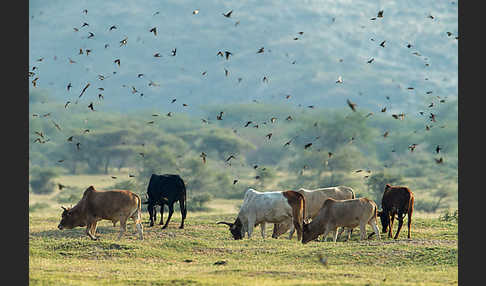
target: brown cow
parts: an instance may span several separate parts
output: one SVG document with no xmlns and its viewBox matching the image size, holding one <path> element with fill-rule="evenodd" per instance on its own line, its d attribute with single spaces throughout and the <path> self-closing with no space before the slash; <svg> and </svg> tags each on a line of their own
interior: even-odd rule
<svg viewBox="0 0 486 286">
<path fill-rule="evenodd" d="M 59 230 L 67 229 L 71 229 L 78 226 L 82 227 L 86 226 L 86 233 L 92 240 L 97 240 L 96 233 L 97 222 L 103 219 L 110 220 L 115 224 L 119 220 L 121 230 L 118 237 L 119 240 L 126 230 L 126 222 L 128 218 L 132 218 L 135 224 L 141 240 L 143 240 L 143 230 L 141 222 L 141 202 L 140 197 L 136 194 L 127 190 L 122 190 L 100 191 L 96 190 L 91 186 L 85 190 L 80 201 L 73 208 L 67 208 L 63 207 L 62 219 L 58 226 Z"/>
<path fill-rule="evenodd" d="M 333 187 L 320 188 L 311 190 L 300 188 L 297 192 L 303 195 L 305 199 L 306 205 L 306 211 L 305 220 L 313 219 L 317 215 L 323 204 L 326 199 L 331 198 L 338 200 L 353 199 L 355 198 L 355 194 L 353 189 L 349 187 L 345 186 L 337 186 Z M 292 220 L 287 220 L 286 222 L 278 224 L 274 224 L 274 227 L 272 237 L 277 238 L 288 230 L 291 229 L 289 236 L 289 239 L 292 239 L 293 234 L 295 230 L 292 226 Z M 347 239 L 349 239 L 352 230 L 348 229 L 347 232 Z M 341 228 L 339 232 L 338 237 L 340 236 L 344 229 L 345 228 Z M 325 240 L 325 237 L 322 239 Z"/>
<path fill-rule="evenodd" d="M 359 224 L 360 230 L 360 240 L 366 239 L 366 224 L 369 224 L 380 239 L 379 231 L 376 224 L 377 222 L 377 205 L 371 200 L 364 198 L 345 200 L 336 200 L 329 197 L 323 204 L 321 209 L 316 217 L 309 223 L 304 225 L 302 243 L 304 244 L 315 239 L 322 233 L 325 238 L 330 231 L 334 231 L 334 243 L 337 239 L 337 228 L 339 227 L 356 228 Z"/>
<path fill-rule="evenodd" d="M 382 199 L 382 211 L 378 212 L 383 228 L 382 231 L 384 233 L 388 231 L 388 237 L 391 238 L 392 234 L 393 222 L 396 214 L 399 222 L 398 228 L 396 233 L 394 239 L 398 238 L 403 222 L 404 215 L 408 213 L 408 239 L 411 239 L 411 224 L 414 202 L 414 195 L 407 186 L 393 186 L 386 184 L 384 193 Z"/>
</svg>

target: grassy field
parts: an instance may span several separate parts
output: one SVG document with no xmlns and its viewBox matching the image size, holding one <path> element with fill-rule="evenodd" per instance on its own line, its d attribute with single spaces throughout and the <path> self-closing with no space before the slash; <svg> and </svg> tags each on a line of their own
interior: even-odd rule
<svg viewBox="0 0 486 286">
<path fill-rule="evenodd" d="M 100 237 L 100 241 L 92 241 L 85 235 L 84 228 L 60 231 L 57 227 L 62 211 L 57 203 L 52 202 L 51 196 L 32 196 L 30 200 L 38 204 L 47 201 L 51 202 L 41 209 L 31 211 L 29 217 L 29 275 L 30 285 L 454 285 L 458 285 L 457 223 L 453 221 L 440 221 L 437 217 L 417 215 L 413 221 L 412 240 L 407 240 L 405 227 L 400 239 L 396 241 L 385 238 L 380 242 L 375 239 L 359 242 L 359 231 L 354 232 L 350 242 L 312 242 L 303 246 L 297 239 L 287 240 L 287 233 L 277 240 L 270 237 L 272 228 L 267 225 L 267 238 L 263 240 L 258 226 L 251 240 L 233 241 L 226 226 L 214 224 L 219 220 L 234 221 L 240 200 L 215 200 L 211 202 L 212 211 L 200 213 L 189 212 L 184 229 L 179 229 L 180 213 L 174 214 L 168 229 L 162 230 L 160 226 L 148 227 L 148 213 L 143 214 L 145 241 L 138 241 L 133 223 L 129 222 L 127 234 L 120 240 L 116 239 L 119 229 L 107 221 L 100 222 L 97 233 Z M 328 259 L 327 267 L 318 262 L 319 253 Z M 226 261 L 222 266 L 214 263 L 219 261 Z"/>
</svg>

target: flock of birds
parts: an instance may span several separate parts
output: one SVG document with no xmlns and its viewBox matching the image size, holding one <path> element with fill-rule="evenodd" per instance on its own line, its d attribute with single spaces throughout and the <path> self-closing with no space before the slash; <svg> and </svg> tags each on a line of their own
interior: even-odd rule
<svg viewBox="0 0 486 286">
<path fill-rule="evenodd" d="M 29 77 L 32 78 L 31 83 L 34 88 L 38 87 L 39 74 L 38 76 L 39 67 L 46 57 L 40 57 L 36 62 L 29 72 Z M 88 22 L 84 21 L 79 27 L 73 27 L 73 33 L 87 32 L 86 40 L 98 39 L 96 35 L 93 31 L 88 31 L 91 27 Z M 78 104 L 80 100 L 87 91 L 95 88 L 93 82 L 87 82 L 82 88 L 74 103 L 69 100 L 65 103 L 64 108 L 68 109 L 71 104 Z M 271 124 L 276 122 L 279 118 L 273 117 L 267 121 L 260 123 L 255 120 L 249 120 L 242 123 L 242 128 L 246 128 L 250 126 L 258 128 L 260 124 Z M 49 138 L 41 131 L 34 131 L 38 137 L 32 142 L 42 144 L 48 142 Z M 215 55 L 229 61 L 233 55 L 232 51 L 222 50 L 218 50 Z M 129 84 L 124 84 L 123 87 L 129 89 L 131 94 L 138 94 L 143 97 L 143 92 L 139 90 L 134 86 Z M 72 135 L 65 140 L 75 145 L 77 152 L 81 150 L 81 143 L 76 141 L 76 136 Z M 426 131 L 429 131 L 433 123 L 437 122 L 436 114 L 428 112 L 431 123 L 426 125 Z M 349 99 L 345 99 L 348 106 L 352 112 L 357 112 L 359 106 Z M 88 56 L 92 53 L 94 53 L 93 49 L 85 48 L 80 48 L 78 55 L 84 55 Z M 98 100 L 104 100 L 105 87 L 97 87 Z M 118 71 L 113 71 L 111 75 L 106 75 L 98 74 L 97 79 L 102 81 L 116 75 Z M 380 10 L 370 21 L 379 21 L 379 19 L 385 17 L 384 10 Z M 129 38 L 125 36 L 118 43 L 120 48 L 126 47 L 129 43 Z M 157 27 L 155 26 L 145 31 L 157 38 L 158 32 Z M 392 118 L 398 120 L 404 120 L 406 114 L 402 113 L 391 114 Z M 123 58 L 113 58 L 113 63 L 115 67 L 120 67 L 123 63 Z M 263 47 L 256 47 L 254 52 L 257 54 L 263 54 L 268 51 Z M 221 111 L 215 115 L 216 120 L 224 120 L 225 111 Z M 97 111 L 94 102 L 91 102 L 85 106 L 91 111 Z M 224 18 L 232 18 L 233 10 L 221 13 Z M 47 118 L 51 115 L 51 112 L 41 115 L 35 113 L 31 115 L 34 117 Z M 237 154 L 232 154 L 224 161 L 231 166 L 231 160 L 236 158 Z M 306 33 L 300 30 L 292 39 L 296 41 Z M 203 163 L 206 164 L 208 155 L 204 152 L 201 152 L 200 157 Z M 67 92 L 72 92 L 73 88 L 72 81 L 65 84 Z M 180 56 L 177 52 L 177 48 L 173 48 L 170 52 L 169 56 L 173 57 Z M 414 143 L 407 146 L 411 153 L 414 151 L 418 144 Z M 336 80 L 336 84 L 344 84 L 343 76 L 341 74 Z M 61 131 L 62 127 L 52 119 L 50 120 L 57 130 Z M 110 32 L 119 29 L 116 25 L 112 25 L 106 28 Z M 68 57 L 69 64 L 76 64 L 79 59 L 73 60 L 74 54 L 72 58 Z M 282 147 L 286 147 L 293 143 L 295 137 L 287 141 Z M 444 146 L 437 145 L 435 149 L 436 154 L 440 153 Z M 308 142 L 303 147 L 304 150 L 311 148 L 314 143 Z M 271 140 L 274 134 L 271 132 L 265 135 L 266 140 Z M 201 118 L 203 124 L 210 124 L 210 118 Z M 269 84 L 269 76 L 264 76 L 261 82 Z M 445 161 L 441 157 L 435 159 L 437 164 L 441 164 Z M 454 36 L 452 32 L 446 32 L 448 37 L 453 37 L 457 40 L 459 36 Z M 386 49 L 386 40 L 382 40 L 379 46 Z M 145 78 L 144 73 L 136 73 L 136 78 Z M 156 82 L 149 80 L 148 86 L 158 86 Z M 196 17 L 201 11 L 193 9 L 192 14 Z M 229 76 L 230 71 L 224 67 L 225 78 Z M 156 58 L 164 56 L 159 52 L 152 55 Z M 391 132 L 387 130 L 382 135 L 385 139 Z M 285 119 L 287 122 L 293 120 L 293 116 L 289 115 Z M 81 13 L 87 18 L 88 12 L 85 8 Z M 375 58 L 370 58 L 366 64 L 373 64 Z M 167 117 L 172 117 L 175 113 L 171 111 L 166 114 Z M 437 95 L 440 103 L 444 103 L 445 99 Z M 382 113 L 388 112 L 386 106 L 380 109 Z M 366 118 L 373 116 L 373 112 L 369 112 L 365 117 Z M 106 43 L 103 48 L 108 49 L 111 43 Z M 149 125 L 154 124 L 155 120 L 151 120 L 146 123 Z M 419 114 L 425 117 L 426 111 L 420 111 Z M 174 98 L 170 101 L 171 104 L 175 103 L 178 99 Z M 332 157 L 333 153 L 328 151 L 328 159 Z M 417 56 L 422 56 L 416 50 L 413 54 Z M 236 21 L 233 26 L 238 26 L 241 21 Z M 405 46 L 409 49 L 413 47 L 410 43 Z M 207 71 L 202 71 L 201 76 L 207 75 Z M 83 134 L 89 133 L 90 129 L 85 129 Z M 430 15 L 427 17 L 434 21 L 434 16 Z M 431 108 L 435 105 L 433 102 L 427 107 Z M 292 96 L 287 94 L 284 99 L 288 99 Z M 161 115 L 159 114 L 152 114 L 153 118 Z M 182 102 L 183 108 L 189 105 Z M 356 138 L 352 137 L 349 142 L 353 142 Z M 236 184 L 239 180 L 235 179 L 232 184 Z M 431 94 L 434 92 L 428 90 L 426 94 Z M 308 108 L 314 108 L 314 105 L 309 105 Z M 241 82 L 242 78 L 238 78 L 238 82 Z M 415 87 L 408 87 L 410 91 Z M 357 173 L 364 170 L 356 170 Z M 157 15 L 159 11 L 152 14 Z M 53 60 L 57 60 L 56 55 Z M 143 157 L 144 153 L 139 153 Z M 292 64 L 297 63 L 293 60 Z M 253 166 L 256 169 L 258 165 Z M 60 164 L 63 160 L 58 161 Z M 238 131 L 233 129 L 235 133 Z M 318 135 L 315 139 L 319 139 Z M 255 179 L 259 179 L 258 175 Z"/>
</svg>

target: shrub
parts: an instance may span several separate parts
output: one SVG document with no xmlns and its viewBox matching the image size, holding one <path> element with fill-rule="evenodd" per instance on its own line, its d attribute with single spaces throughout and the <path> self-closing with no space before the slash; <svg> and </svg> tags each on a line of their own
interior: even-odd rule
<svg viewBox="0 0 486 286">
<path fill-rule="evenodd" d="M 50 206 L 46 203 L 36 203 L 34 204 L 29 206 L 29 212 L 35 212 L 46 208 Z"/>
<path fill-rule="evenodd" d="M 55 169 L 51 168 L 36 168 L 32 170 L 31 175 L 32 177 L 30 181 L 30 185 L 33 193 L 38 194 L 48 194 L 54 191 L 55 184 L 51 180 L 59 175 Z"/>
</svg>

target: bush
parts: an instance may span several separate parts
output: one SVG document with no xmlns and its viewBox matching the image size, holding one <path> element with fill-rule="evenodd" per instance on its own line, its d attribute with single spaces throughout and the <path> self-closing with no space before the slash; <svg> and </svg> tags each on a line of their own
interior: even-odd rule
<svg viewBox="0 0 486 286">
<path fill-rule="evenodd" d="M 33 193 L 38 194 L 48 194 L 53 192 L 55 185 L 51 180 L 59 175 L 55 169 L 51 168 L 36 168 L 32 170 L 31 175 L 32 177 L 30 181 L 30 185 Z"/>
<path fill-rule="evenodd" d="M 458 210 L 456 210 L 453 212 L 445 211 L 439 218 L 439 220 L 444 221 L 453 221 L 458 222 Z"/>
<path fill-rule="evenodd" d="M 186 207 L 188 211 L 206 211 L 210 209 L 204 205 L 214 197 L 211 194 L 207 193 L 201 193 L 193 196 L 187 201 L 187 205 Z"/>
<path fill-rule="evenodd" d="M 427 201 L 421 200 L 416 200 L 414 203 L 414 210 L 421 211 L 429 213 L 433 213 L 437 211 L 438 206 L 436 202 L 428 200 Z"/>
<path fill-rule="evenodd" d="M 50 206 L 46 203 L 36 203 L 34 204 L 29 206 L 29 212 L 35 212 L 46 208 Z"/>
</svg>

